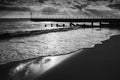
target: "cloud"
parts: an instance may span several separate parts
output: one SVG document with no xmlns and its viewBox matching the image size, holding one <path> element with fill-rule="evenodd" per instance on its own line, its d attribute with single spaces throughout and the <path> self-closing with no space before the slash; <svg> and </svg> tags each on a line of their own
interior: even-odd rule
<svg viewBox="0 0 120 80">
<path fill-rule="evenodd" d="M 101 0 L 103 1 L 98 0 L 94 1 L 95 0 L 13 0 L 15 1 L 5 0 L 7 1 L 3 0 L 0 0 L 1 1 L 2 1 L 3 4 L 0 3 L 2 6 L 5 5 L 5 7 L 10 7 L 10 10 L 13 10 L 12 8 L 15 8 L 20 7 L 18 8 L 22 11 L 23 8 L 23 12 L 26 8 L 27 10 L 25 11 L 35 11 L 37 12 L 38 10 L 38 14 L 39 16 L 42 12 L 44 15 L 44 13 L 49 15 L 50 14 L 55 14 L 57 13 L 61 15 L 63 14 L 66 15 L 74 16 L 78 15 L 83 16 L 83 15 L 87 16 L 91 16 L 96 14 L 97 13 L 93 13 L 97 10 L 99 10 L 96 12 L 100 12 L 103 10 L 99 9 L 102 8 L 101 6 L 103 6 L 106 10 L 106 12 L 105 13 L 112 15 L 110 14 L 112 13 L 115 13 L 115 11 L 112 11 L 113 10 L 120 8 L 117 6 L 119 8 L 116 8 L 116 7 L 113 3 L 113 2 L 108 1 L 110 0 Z M 109 12 L 111 9 L 111 11 L 111 13 L 109 13 L 107 13 L 107 9 L 109 9 Z M 114 1 L 114 3 L 118 2 L 119 0 L 118 1 Z M 99 5 L 100 7 L 101 8 L 98 8 Z M 5 3 L 7 3 L 7 5 L 5 4 Z M 9 3 L 10 3 L 9 6 L 8 3 Z M 50 10 L 47 9 L 51 8 L 50 9 Z M 114 8 L 112 9 L 110 8 Z M 111 5 L 113 6 L 110 6 Z M 14 10 L 15 11 L 15 9 Z"/>
</svg>

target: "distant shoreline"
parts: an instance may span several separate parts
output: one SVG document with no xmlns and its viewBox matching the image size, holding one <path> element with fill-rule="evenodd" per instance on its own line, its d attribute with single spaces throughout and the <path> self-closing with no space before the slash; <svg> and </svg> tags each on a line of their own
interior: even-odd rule
<svg viewBox="0 0 120 80">
<path fill-rule="evenodd" d="M 94 22 L 99 21 L 120 21 L 120 18 L 105 18 L 99 17 L 97 18 L 0 18 L 0 22 L 7 21 L 21 21 L 21 20 L 25 21 L 29 21 L 29 20 L 34 22 L 45 21 L 50 21 L 63 22 L 79 22 L 84 21 L 82 22 L 92 21 L 96 21 Z"/>
</svg>

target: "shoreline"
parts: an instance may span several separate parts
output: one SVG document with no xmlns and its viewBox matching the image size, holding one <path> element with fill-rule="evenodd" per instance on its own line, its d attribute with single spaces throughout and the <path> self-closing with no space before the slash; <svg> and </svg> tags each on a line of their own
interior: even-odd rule
<svg viewBox="0 0 120 80">
<path fill-rule="evenodd" d="M 119 64 L 120 59 L 119 58 L 119 54 L 120 56 L 119 51 L 120 51 L 119 48 L 120 44 L 116 43 L 120 41 L 120 35 L 112 37 L 110 40 L 103 42 L 103 44 L 101 45 L 97 45 L 93 48 L 88 48 L 90 49 L 85 50 L 83 54 L 78 54 L 73 58 L 65 63 L 61 66 L 55 70 L 54 70 L 51 72 L 50 72 L 42 77 L 40 77 L 36 80 L 42 79 L 43 80 L 54 80 L 52 79 L 57 80 L 59 76 L 61 80 L 65 80 L 63 79 L 69 80 L 78 79 L 87 80 L 91 79 L 94 80 L 98 79 L 98 78 L 102 80 L 103 79 L 118 79 L 119 77 L 119 73 L 120 69 L 119 68 L 120 66 L 118 66 Z M 119 45 L 117 51 L 118 49 L 118 52 L 113 50 L 116 50 L 117 45 Z M 110 46 L 107 45 L 112 45 Z M 74 71 L 74 76 L 73 74 Z M 118 53 L 115 53 L 116 52 Z"/>
<path fill-rule="evenodd" d="M 78 59 L 79 57 L 80 59 L 80 60 L 76 62 L 79 62 L 81 69 L 79 67 L 79 70 L 82 70 L 80 74 L 81 75 L 85 76 L 84 74 L 81 73 L 83 72 L 87 72 L 90 68 L 91 70 L 91 67 L 87 67 L 87 69 L 87 70 L 86 71 L 86 66 L 85 68 L 86 65 L 92 66 L 86 62 L 94 63 L 95 61 L 93 61 L 97 59 L 98 61 L 99 57 L 98 60 L 96 57 L 96 55 L 101 55 L 101 53 L 92 53 L 92 50 L 96 50 L 96 46 L 99 50 L 99 48 L 97 47 L 104 48 L 101 46 L 108 45 L 108 42 L 110 44 L 114 44 L 115 45 L 113 42 L 115 42 L 119 41 L 120 37 L 120 35 L 114 35 L 116 36 L 112 36 L 109 40 L 103 42 L 102 45 L 100 45 L 96 44 L 93 48 L 89 48 L 88 50 L 88 48 L 81 52 L 77 51 L 79 52 L 77 53 L 72 59 L 73 62 L 73 58 L 76 59 L 74 61 Z M 7 64 L 0 65 L 0 71 L 4 73 L 2 73 L 0 74 L 2 75 L 6 73 L 7 75 L 8 73 L 10 70 L 8 70 L 15 67 L 13 66 L 18 66 L 19 63 L 23 62 L 24 64 L 24 61 L 26 62 L 30 60 L 30 61 L 33 60 L 38 59 L 36 58 L 32 59 L 29 59 L 20 61 L 17 61 L 11 62 Z M 54 77 L 56 78 L 60 75 L 57 75 L 58 74 L 60 73 L 57 73 L 57 74 L 53 72 L 54 71 L 49 72 L 48 70 L 48 74 L 51 73 L 51 74 L 55 74 L 58 76 Z M 9 77 L 5 77 L 5 75 L 4 75 L 2 79 L 7 78 Z M 88 76 L 89 77 L 88 73 L 90 73 L 92 73 L 88 71 L 89 72 L 86 74 L 86 76 Z M 78 66 L 71 65 L 71 67 L 76 67 Z M 67 73 L 68 68 L 66 71 L 66 67 L 65 69 L 65 73 Z M 69 61 L 70 60 L 66 61 L 68 62 L 67 64 L 72 63 L 67 61 Z M 60 68 L 61 66 L 64 67 L 63 63 L 62 65 L 61 63 Z M 64 75 L 61 75 L 63 78 L 65 74 L 62 74 Z M 94 70 L 93 68 L 96 67 L 95 68 L 97 67 L 94 66 L 93 66 L 92 71 L 93 69 Z M 113 41 L 117 39 L 118 39 L 117 41 Z M 75 69 L 73 68 L 71 71 L 72 71 Z M 50 75 L 48 77 L 52 78 L 50 76 Z M 110 53 L 105 53 L 108 54 L 109 54 Z M 76 55 L 77 59 L 75 57 Z M 102 60 L 102 59 L 103 58 L 99 59 Z M 105 46 L 104 49 L 105 51 Z M 93 55 L 93 60 L 92 58 Z M 103 57 L 105 56 L 100 56 Z M 96 64 L 94 64 L 92 65 L 95 65 Z M 47 79 L 42 79 L 45 80 Z M 116 44 L 118 44 L 117 42 Z M 104 54 L 103 52 L 102 54 Z M 108 56 L 110 55 L 106 55 Z M 91 57 L 91 61 L 90 59 Z M 99 62 L 98 64 L 100 64 Z M 64 65 L 66 66 L 68 65 Z M 58 65 L 57 67 L 59 67 Z M 94 73 L 95 71 L 93 71 Z M 112 40 L 112 43 L 111 41 Z M 90 53 L 92 54 L 89 54 Z M 78 56 L 79 55 L 81 56 Z M 91 62 L 92 61 L 94 62 Z M 59 69 L 58 70 L 59 72 Z M 93 76 L 92 77 L 93 79 Z"/>
</svg>

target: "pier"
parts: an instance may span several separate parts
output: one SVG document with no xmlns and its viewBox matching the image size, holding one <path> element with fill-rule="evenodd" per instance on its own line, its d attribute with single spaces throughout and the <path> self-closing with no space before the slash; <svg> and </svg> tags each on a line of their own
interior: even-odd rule
<svg viewBox="0 0 120 80">
<path fill-rule="evenodd" d="M 96 27 L 95 23 L 96 25 L 96 23 L 100 24 L 96 26 L 101 27 L 99 26 L 105 27 L 119 27 L 120 25 L 120 18 L 84 18 L 78 19 L 64 18 L 57 18 L 59 19 L 53 18 L 2 18 L 1 20 L 0 18 L 0 22 L 6 22 L 19 21 L 17 22 L 22 21 L 26 21 L 41 22 L 58 22 L 59 24 L 59 22 L 74 23 L 91 23 L 91 25 L 87 25 L 85 24 L 81 26 L 85 26 L 88 27 L 86 26 L 94 27 L 95 26 Z"/>
<path fill-rule="evenodd" d="M 99 25 L 100 26 L 105 26 L 103 27 L 107 26 L 111 26 L 109 27 L 116 26 L 120 26 L 120 19 L 115 18 L 111 19 L 101 18 L 96 19 L 92 18 L 82 19 L 68 19 L 66 18 L 62 19 L 64 18 L 54 19 L 55 18 L 51 19 L 53 18 L 46 19 L 48 18 L 34 18 L 30 20 L 32 21 L 39 22 L 43 21 L 47 21 L 60 22 L 69 22 L 76 23 L 76 22 L 83 23 L 91 23 L 91 25 L 89 26 L 94 27 L 97 22 Z M 86 24 L 86 26 L 87 26 L 87 25 Z"/>
</svg>

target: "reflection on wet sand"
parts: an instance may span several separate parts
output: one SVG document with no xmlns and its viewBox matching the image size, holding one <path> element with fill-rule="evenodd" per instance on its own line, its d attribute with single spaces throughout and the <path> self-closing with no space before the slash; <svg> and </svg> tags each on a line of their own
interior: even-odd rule
<svg viewBox="0 0 120 80">
<path fill-rule="evenodd" d="M 34 79 L 40 76 L 51 69 L 67 59 L 75 55 L 77 52 L 74 53 L 65 55 L 54 56 L 42 57 L 32 60 L 29 61 L 24 63 L 21 63 L 16 67 L 10 70 L 12 71 L 8 74 L 10 74 L 10 78 L 13 80 L 36 80 Z"/>
</svg>

